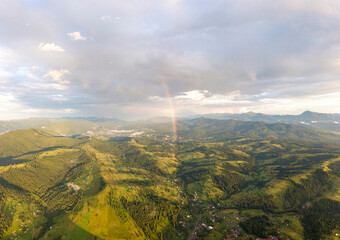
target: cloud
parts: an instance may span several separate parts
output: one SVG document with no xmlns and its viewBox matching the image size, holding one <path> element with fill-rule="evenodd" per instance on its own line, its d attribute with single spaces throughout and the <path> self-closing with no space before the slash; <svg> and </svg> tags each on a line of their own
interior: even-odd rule
<svg viewBox="0 0 340 240">
<path fill-rule="evenodd" d="M 70 74 L 69 70 L 65 69 L 60 69 L 62 70 L 49 70 L 44 76 L 44 77 L 48 77 L 52 78 L 52 79 L 60 84 L 70 84 L 70 81 L 65 79 L 65 75 L 69 75 Z"/>
<path fill-rule="evenodd" d="M 65 51 L 61 46 L 57 45 L 54 43 L 43 43 L 43 42 L 39 44 L 39 49 L 43 51 L 58 52 L 63 52 Z"/>
<path fill-rule="evenodd" d="M 111 22 L 117 22 L 121 20 L 121 17 L 117 16 L 116 18 L 115 16 L 113 20 L 111 16 L 102 16 L 101 19 L 102 21 Z"/>
<path fill-rule="evenodd" d="M 188 99 L 189 100 L 196 100 L 198 101 L 203 99 L 206 98 L 206 94 L 209 93 L 207 90 L 193 90 L 191 91 L 185 92 L 182 94 L 174 97 L 174 99 L 184 100 Z"/>
<path fill-rule="evenodd" d="M 101 19 L 103 21 L 112 21 L 112 20 L 111 16 L 102 16 Z"/>
<path fill-rule="evenodd" d="M 205 107 L 208 108 L 213 107 L 214 110 L 219 109 L 218 111 L 225 111 L 225 107 L 229 107 L 233 106 L 238 108 L 236 109 L 240 109 L 240 106 L 249 106 L 256 101 L 259 101 L 259 99 L 266 98 L 268 95 L 264 93 L 259 96 L 254 96 L 243 94 L 239 91 L 235 91 L 223 94 L 214 94 L 206 90 L 191 90 L 193 91 L 183 92 L 178 95 L 174 96 L 170 99 L 180 114 L 182 114 L 188 110 L 183 111 L 183 109 L 187 109 L 191 107 L 200 109 Z M 152 96 L 148 98 L 153 103 L 160 102 L 166 102 L 170 100 L 164 97 L 156 96 Z M 195 112 L 196 115 L 200 112 Z"/>
<path fill-rule="evenodd" d="M 37 76 L 33 73 L 28 73 L 28 75 L 27 76 L 32 79 L 33 79 Z"/>
<path fill-rule="evenodd" d="M 67 113 L 75 113 L 78 111 L 74 109 L 65 109 L 64 112 Z"/>
<path fill-rule="evenodd" d="M 195 91 L 185 92 L 180 94 L 170 99 L 166 97 L 154 96 L 150 97 L 149 100 L 155 107 L 159 106 L 163 106 L 164 110 L 158 110 L 161 112 L 166 110 L 165 106 L 171 101 L 178 116 L 184 116 L 200 114 L 219 113 L 242 113 L 251 111 L 269 114 L 299 114 L 307 109 L 318 112 L 333 112 L 337 108 L 337 104 L 340 100 L 340 92 L 335 93 L 323 94 L 305 97 L 298 96 L 292 97 L 286 97 L 276 98 L 272 96 L 276 94 L 270 94 L 267 92 L 257 95 L 251 95 L 243 94 L 239 91 L 222 94 L 213 94 L 205 90 L 193 90 Z M 143 107 L 147 108 L 147 105 Z"/>
<path fill-rule="evenodd" d="M 31 68 L 34 70 L 39 70 L 41 68 L 38 66 L 32 66 Z"/>
<path fill-rule="evenodd" d="M 86 37 L 82 36 L 80 32 L 72 32 L 74 33 L 70 33 L 66 34 L 71 38 L 71 40 L 75 41 L 82 40 L 86 40 Z"/>
<path fill-rule="evenodd" d="M 339 109 L 327 103 L 334 99 L 331 94 L 339 93 L 340 32 L 337 27 L 340 22 L 340 3 L 333 0 L 313 0 L 285 1 L 242 0 L 210 1 L 195 0 L 177 1 L 171 0 L 159 1 L 155 0 L 130 2 L 103 0 L 94 5 L 92 1 L 84 0 L 80 6 L 76 1 L 59 0 L 55 1 L 37 1 L 35 6 L 18 1 L 7 1 L 0 10 L 0 91 L 12 94 L 15 100 L 32 108 L 47 109 L 77 109 L 79 114 L 125 117 L 143 115 L 143 111 L 149 115 L 167 112 L 168 106 L 167 93 L 174 97 L 175 108 L 180 112 L 242 111 L 246 109 L 276 112 L 275 104 L 282 107 L 280 111 L 294 112 L 294 101 L 302 101 L 296 109 L 301 108 L 315 96 L 327 98 L 314 110 L 335 112 Z M 66 101 L 54 101 L 51 96 L 62 91 Z M 76 45 L 71 41 L 85 37 L 89 40 Z M 58 51 L 64 54 L 46 54 L 46 51 Z M 39 65 L 39 70 L 30 68 Z M 75 32 L 71 29 L 78 29 L 82 32 Z"/>
</svg>

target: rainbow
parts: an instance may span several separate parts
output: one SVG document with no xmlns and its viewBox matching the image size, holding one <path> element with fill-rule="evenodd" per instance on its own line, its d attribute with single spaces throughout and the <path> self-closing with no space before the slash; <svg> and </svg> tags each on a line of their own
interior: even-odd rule
<svg viewBox="0 0 340 240">
<path fill-rule="evenodd" d="M 165 91 L 166 92 L 168 101 L 170 108 L 172 120 L 173 132 L 174 138 L 174 142 L 176 143 L 178 138 L 177 131 L 177 125 L 176 114 L 174 106 L 170 92 L 168 87 L 167 86 L 166 82 L 163 79 L 163 84 Z"/>
</svg>

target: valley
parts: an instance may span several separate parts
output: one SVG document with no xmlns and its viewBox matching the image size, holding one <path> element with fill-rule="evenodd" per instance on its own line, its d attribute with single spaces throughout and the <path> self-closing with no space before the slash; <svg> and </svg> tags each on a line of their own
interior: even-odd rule
<svg viewBox="0 0 340 240">
<path fill-rule="evenodd" d="M 55 1 L 33 0 L 2 0 L 0 11 L 0 240 L 340 240 L 340 29 L 340 1 L 332 0 L 265 1 L 261 0 L 223 1 L 165 0 L 125 1 L 61 0 Z"/>
<path fill-rule="evenodd" d="M 290 125 L 270 125 L 253 123 L 204 119 L 196 119 L 178 123 L 178 142 L 168 139 L 172 128 L 166 123 L 155 125 L 152 136 L 75 136 L 71 137 L 61 136 L 45 129 L 30 129 L 11 131 L 0 136 L 0 193 L 1 219 L 0 232 L 3 239 L 254 239 L 258 238 L 285 239 L 337 239 L 336 234 L 340 233 L 340 219 L 338 214 L 340 207 L 340 152 L 337 135 Z"/>
</svg>

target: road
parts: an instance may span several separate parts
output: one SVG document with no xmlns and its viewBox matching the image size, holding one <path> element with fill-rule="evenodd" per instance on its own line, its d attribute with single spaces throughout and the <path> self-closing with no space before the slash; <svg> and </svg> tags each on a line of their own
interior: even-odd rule
<svg viewBox="0 0 340 240">
<path fill-rule="evenodd" d="M 202 217 L 201 213 L 200 213 L 194 227 L 194 229 L 189 238 L 190 240 L 194 240 L 196 236 L 197 227 L 199 223 L 200 222 Z"/>
</svg>

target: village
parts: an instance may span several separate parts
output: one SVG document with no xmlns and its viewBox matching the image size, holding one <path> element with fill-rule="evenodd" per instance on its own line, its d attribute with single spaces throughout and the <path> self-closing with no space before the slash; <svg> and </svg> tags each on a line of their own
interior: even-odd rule
<svg viewBox="0 0 340 240">
<path fill-rule="evenodd" d="M 245 239 L 268 240 L 276 240 L 289 239 L 287 238 L 281 238 L 278 236 L 269 236 L 265 238 L 257 238 L 245 232 L 240 225 L 240 223 L 248 218 L 240 215 L 239 210 L 235 208 L 237 204 L 229 204 L 229 209 L 222 209 L 221 204 L 208 203 L 200 199 L 200 198 L 196 192 L 189 202 L 190 207 L 186 209 L 184 216 L 179 222 L 179 224 L 183 230 L 189 229 L 189 240 L 200 239 L 204 239 L 208 236 L 218 239 L 228 240 L 233 239 Z M 178 237 L 183 237 L 183 234 L 179 234 Z"/>
</svg>

